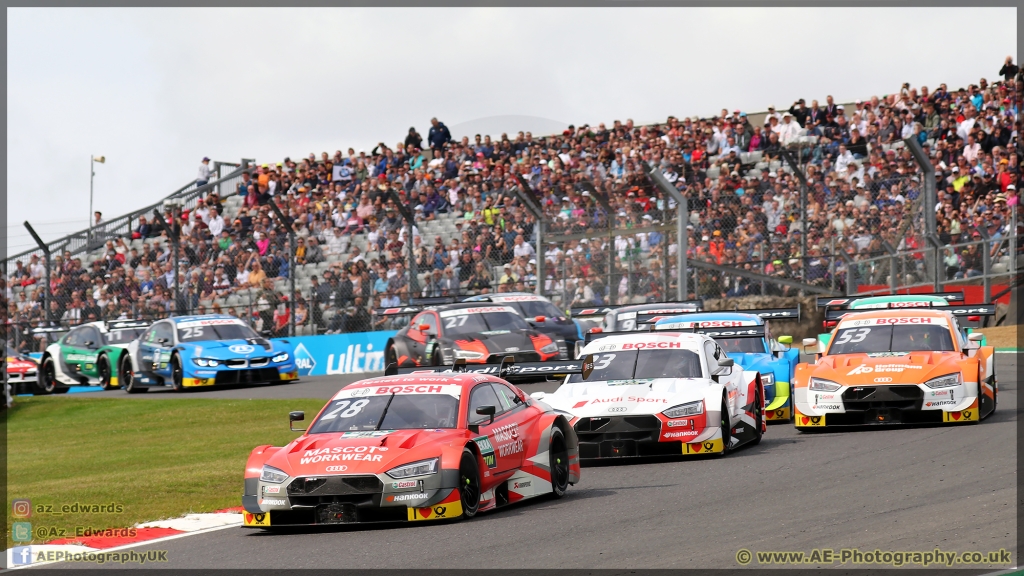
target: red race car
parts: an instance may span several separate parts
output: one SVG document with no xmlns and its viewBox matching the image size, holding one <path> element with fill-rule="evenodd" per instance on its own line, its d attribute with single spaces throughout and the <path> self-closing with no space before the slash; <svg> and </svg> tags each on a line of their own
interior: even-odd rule
<svg viewBox="0 0 1024 576">
<path fill-rule="evenodd" d="M 563 414 L 527 395 L 507 380 L 528 381 L 569 374 L 589 375 L 594 366 L 591 356 L 580 360 L 513 364 L 510 357 L 498 365 L 467 365 L 461 360 L 452 367 L 398 369 L 392 364 L 385 375 L 347 385 L 328 402 L 300 437 L 283 447 L 259 446 L 253 450 L 246 464 L 243 495 L 244 527 L 272 528 L 277 526 L 434 520 L 473 517 L 478 513 L 537 496 L 560 496 L 580 478 L 577 436 Z M 290 422 L 305 420 L 303 412 L 291 412 Z"/>
<path fill-rule="evenodd" d="M 27 355 L 21 353 L 5 345 L 5 369 L 7 376 L 8 384 L 11 388 L 11 395 L 42 392 L 37 386 L 38 376 L 38 365 L 36 361 Z"/>
</svg>

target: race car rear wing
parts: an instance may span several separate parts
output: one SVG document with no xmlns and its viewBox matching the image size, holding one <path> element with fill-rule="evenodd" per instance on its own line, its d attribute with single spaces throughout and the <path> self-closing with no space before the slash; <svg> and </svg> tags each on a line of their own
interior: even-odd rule
<svg viewBox="0 0 1024 576">
<path fill-rule="evenodd" d="M 795 308 L 756 309 L 748 310 L 737 309 L 733 310 L 692 312 L 681 313 L 674 316 L 684 316 L 692 314 L 706 314 L 715 312 L 734 313 L 748 314 L 757 316 L 764 320 L 800 320 L 802 315 L 800 304 Z M 645 323 L 654 323 L 662 319 L 660 318 L 652 318 L 650 319 L 638 320 L 638 322 Z"/>
<path fill-rule="evenodd" d="M 595 316 L 600 315 L 602 316 L 608 312 L 614 310 L 624 307 L 624 305 L 619 306 L 604 306 L 586 307 L 570 308 L 570 314 L 572 317 L 585 316 Z"/>
<path fill-rule="evenodd" d="M 526 382 L 547 380 L 549 377 L 579 374 L 586 380 L 594 369 L 593 355 L 588 355 L 580 359 L 543 362 L 531 362 L 515 363 L 512 356 L 506 356 L 500 364 L 466 364 L 465 359 L 457 359 L 452 366 L 399 368 L 394 364 L 387 365 L 385 375 L 443 373 L 462 373 L 495 375 L 511 382 Z"/>
<path fill-rule="evenodd" d="M 818 297 L 816 301 L 817 307 L 841 309 L 847 308 L 851 303 L 868 298 L 876 298 L 892 295 L 866 295 L 864 296 L 832 297 Z M 898 294 L 895 296 L 927 296 L 944 298 L 948 302 L 962 302 L 964 297 L 962 292 L 936 292 L 932 293 Z M 902 302 L 897 303 L 905 307 L 912 307 L 913 302 Z"/>
<path fill-rule="evenodd" d="M 36 327 L 31 330 L 32 333 L 40 334 L 47 333 L 55 333 L 66 332 L 70 330 L 70 327 L 60 326 L 51 326 L 49 327 Z"/>
<path fill-rule="evenodd" d="M 570 313 L 572 317 L 603 315 L 611 311 L 629 307 L 639 306 L 636 304 L 626 304 L 624 305 L 614 305 L 570 308 Z M 686 313 L 699 311 L 703 309 L 703 300 L 689 300 L 687 301 L 674 301 L 659 303 L 655 303 L 659 306 L 663 306 L 668 310 L 672 310 L 679 307 L 684 306 L 689 309 L 680 311 L 677 313 Z M 651 310 L 639 310 L 636 312 L 638 317 L 644 315 L 658 315 L 660 312 L 663 316 L 664 310 L 651 308 Z"/>
<path fill-rule="evenodd" d="M 589 344 L 591 342 L 605 337 L 625 335 L 636 335 L 642 332 L 650 331 L 651 325 L 647 324 L 633 331 L 623 331 L 601 332 L 589 332 L 585 334 L 584 339 L 585 344 Z"/>
<path fill-rule="evenodd" d="M 656 327 L 658 332 L 667 331 L 684 331 L 702 334 L 715 338 L 731 338 L 758 337 L 763 338 L 765 335 L 765 325 L 731 326 L 700 326 L 698 322 L 693 322 L 681 321 L 669 323 Z"/>
<path fill-rule="evenodd" d="M 887 309 L 927 308 L 946 311 L 959 318 L 964 317 L 969 320 L 973 317 L 978 316 L 994 316 L 996 312 L 994 304 L 961 305 L 951 306 L 933 306 L 932 303 L 911 303 L 902 302 L 898 303 L 889 303 Z M 826 322 L 837 321 L 846 315 L 863 312 L 872 312 L 880 309 L 870 308 L 872 309 L 854 310 L 826 310 Z M 907 304 L 915 304 L 910 306 Z"/>
<path fill-rule="evenodd" d="M 427 306 L 398 306 L 398 307 L 374 309 L 373 314 L 377 316 L 391 316 L 415 314 L 425 309 Z"/>
</svg>

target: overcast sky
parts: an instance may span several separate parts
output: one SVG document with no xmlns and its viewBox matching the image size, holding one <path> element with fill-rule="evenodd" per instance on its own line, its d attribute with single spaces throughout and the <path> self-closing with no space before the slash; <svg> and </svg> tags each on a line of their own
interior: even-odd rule
<svg viewBox="0 0 1024 576">
<path fill-rule="evenodd" d="M 202 156 L 237 162 L 242 156 L 264 162 L 351 147 L 368 149 L 381 140 L 393 146 L 412 125 L 425 135 L 433 115 L 451 127 L 548 130 L 552 125 L 633 119 L 638 123 L 663 120 L 667 115 L 712 115 L 722 108 L 762 111 L 771 103 L 786 108 L 797 98 L 845 101 L 896 91 L 902 83 L 959 86 L 995 77 L 1006 55 L 1017 56 L 1016 8 L 920 9 L 249 9 L 7 9 L 8 253 L 33 246 L 20 222 L 28 219 L 47 241 L 87 226 L 90 155 L 106 155 L 107 163 L 96 168 L 95 207 L 109 218 L 152 203 L 194 178 Z"/>
</svg>

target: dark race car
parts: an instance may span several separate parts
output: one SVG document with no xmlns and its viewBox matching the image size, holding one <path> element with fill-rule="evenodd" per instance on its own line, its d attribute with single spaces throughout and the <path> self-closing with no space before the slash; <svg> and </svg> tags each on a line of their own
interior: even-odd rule
<svg viewBox="0 0 1024 576">
<path fill-rule="evenodd" d="M 507 305 L 517 310 L 526 321 L 537 330 L 552 337 L 559 346 L 559 359 L 568 359 L 570 353 L 574 350 L 576 342 L 583 339 L 577 325 L 567 313 L 557 307 L 546 298 L 538 295 L 524 292 L 509 292 L 511 293 L 489 294 L 466 298 L 464 302 L 489 302 Z"/>
<path fill-rule="evenodd" d="M 516 363 L 555 360 L 561 355 L 555 339 L 530 327 L 517 310 L 508 305 L 489 303 L 467 302 L 434 306 L 405 306 L 377 309 L 374 313 L 379 316 L 414 315 L 411 322 L 387 342 L 385 350 L 385 366 L 393 364 L 399 367 L 451 365 L 460 358 L 470 364 L 499 364 L 502 358 L 513 356 Z"/>
<path fill-rule="evenodd" d="M 645 324 L 652 324 L 660 319 L 687 313 L 703 311 L 703 302 L 699 300 L 687 301 L 637 304 L 633 305 L 599 306 L 570 309 L 573 317 L 586 317 L 591 318 L 603 313 L 603 318 L 599 327 L 589 329 L 595 332 L 615 332 L 632 331 L 646 328 Z"/>
</svg>

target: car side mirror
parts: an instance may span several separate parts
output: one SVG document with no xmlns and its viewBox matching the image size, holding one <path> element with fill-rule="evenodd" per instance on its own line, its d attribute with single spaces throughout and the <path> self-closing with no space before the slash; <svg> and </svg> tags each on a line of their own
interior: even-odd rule
<svg viewBox="0 0 1024 576">
<path fill-rule="evenodd" d="M 546 393 L 542 391 L 538 391 L 530 394 L 530 397 L 535 399 L 538 400 L 542 400 L 546 397 Z"/>
<path fill-rule="evenodd" d="M 780 344 L 785 345 L 787 350 L 789 349 L 793 342 L 793 337 L 789 335 L 783 335 L 778 338 L 777 341 Z"/>
<path fill-rule="evenodd" d="M 170 341 L 166 338 L 158 338 L 157 341 L 158 344 L 163 345 L 167 345 L 169 342 Z"/>
<path fill-rule="evenodd" d="M 308 428 L 298 429 L 293 427 L 293 423 L 299 421 L 304 421 L 304 411 L 293 411 L 289 413 L 289 429 L 292 431 L 306 431 Z"/>
<path fill-rule="evenodd" d="M 431 325 L 424 323 L 422 323 L 417 326 L 418 331 L 426 332 L 429 330 L 430 326 Z"/>
<path fill-rule="evenodd" d="M 488 424 L 493 423 L 496 410 L 495 406 L 491 405 L 486 406 L 481 406 L 476 408 L 476 414 L 484 416 L 489 416 Z"/>
<path fill-rule="evenodd" d="M 967 339 L 972 342 L 976 342 L 981 343 L 984 339 L 984 334 L 977 332 L 973 332 L 969 334 Z"/>
<path fill-rule="evenodd" d="M 84 346 L 87 348 L 91 348 L 95 347 L 95 342 L 90 340 L 88 340 L 84 342 Z"/>
<path fill-rule="evenodd" d="M 714 370 L 712 374 L 714 376 L 731 375 L 735 363 L 733 359 L 729 358 L 723 358 L 718 360 L 718 366 Z"/>
<path fill-rule="evenodd" d="M 542 315 L 539 315 L 534 317 L 534 321 L 538 323 L 543 323 L 546 321 L 546 317 Z"/>
</svg>

